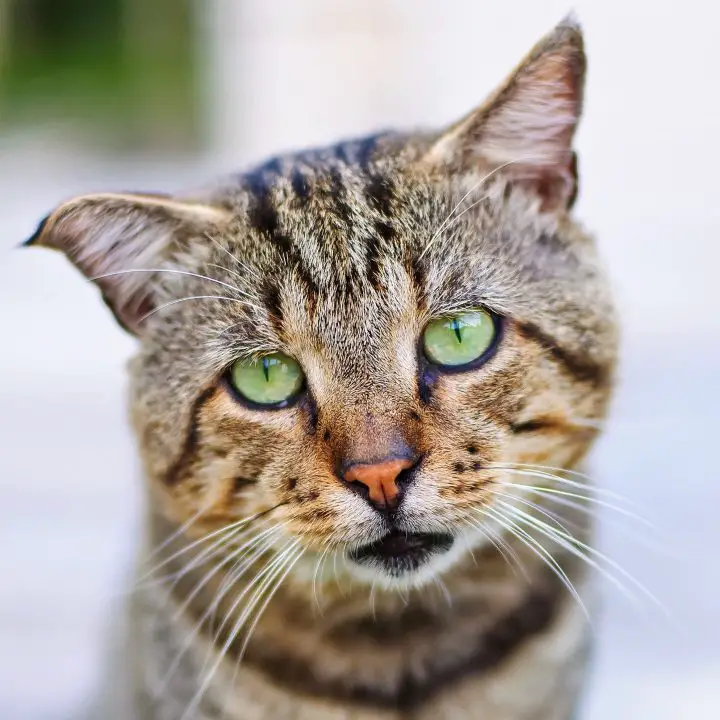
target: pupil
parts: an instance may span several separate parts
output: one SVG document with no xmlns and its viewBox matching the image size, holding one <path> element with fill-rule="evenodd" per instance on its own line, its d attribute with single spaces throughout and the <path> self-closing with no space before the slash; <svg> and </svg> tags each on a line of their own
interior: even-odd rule
<svg viewBox="0 0 720 720">
<path fill-rule="evenodd" d="M 267 383 L 268 381 L 269 383 L 269 369 L 270 365 L 269 358 L 265 357 L 264 357 L 262 362 L 263 364 L 263 372 Z"/>
<path fill-rule="evenodd" d="M 461 324 L 457 319 L 453 319 L 451 326 L 456 336 L 459 343 L 462 343 L 461 328 Z"/>
</svg>

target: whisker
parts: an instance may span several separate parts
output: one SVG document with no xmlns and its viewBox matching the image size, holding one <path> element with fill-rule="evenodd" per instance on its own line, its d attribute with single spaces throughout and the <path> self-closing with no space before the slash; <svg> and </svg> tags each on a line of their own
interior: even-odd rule
<svg viewBox="0 0 720 720">
<path fill-rule="evenodd" d="M 498 534 L 490 527 L 482 523 L 482 521 L 474 522 L 469 514 L 465 513 L 465 520 L 469 525 L 478 531 L 489 540 L 493 546 L 503 558 L 512 571 L 515 576 L 517 576 L 517 571 L 515 565 L 519 568 L 521 573 L 527 582 L 530 583 L 530 579 L 526 569 L 515 550 Z"/>
<path fill-rule="evenodd" d="M 600 572 L 634 602 L 637 602 L 637 597 L 628 590 L 621 582 L 598 563 L 583 553 L 587 553 L 607 564 L 635 587 L 646 597 L 652 601 L 665 615 L 669 617 L 668 611 L 658 599 L 641 583 L 618 563 L 605 554 L 576 538 L 570 534 L 549 526 L 541 520 L 518 508 L 514 508 L 503 501 L 498 502 L 510 509 L 518 520 L 532 526 L 548 538 L 575 555 Z"/>
<path fill-rule="evenodd" d="M 344 597 L 345 592 L 340 583 L 337 568 L 337 561 L 338 549 L 336 548 L 333 552 L 333 565 L 334 577 L 336 585 L 338 589 Z"/>
<path fill-rule="evenodd" d="M 141 587 L 145 585 L 145 581 L 154 577 L 158 570 L 168 565 L 181 556 L 190 552 L 197 547 L 211 541 L 210 545 L 200 550 L 200 552 L 193 555 L 189 563 L 192 567 L 196 567 L 196 561 L 200 561 L 215 550 L 220 548 L 225 544 L 229 544 L 231 540 L 234 536 L 243 532 L 243 526 L 235 527 L 222 528 L 221 532 L 210 533 L 207 537 L 203 537 L 184 547 L 174 553 L 169 557 L 165 559 L 152 568 L 139 578 L 137 587 Z M 177 577 L 183 571 L 176 571 L 150 582 L 149 585 L 155 585 L 159 582 L 161 583 Z M 213 539 L 210 535 L 219 535 L 221 536 Z"/>
<path fill-rule="evenodd" d="M 232 553 L 220 563 L 211 568 L 208 572 L 196 585 L 188 595 L 178 609 L 172 619 L 177 620 L 184 614 L 189 605 L 209 580 L 225 565 L 234 560 L 242 560 L 243 556 L 256 545 L 264 540 L 266 541 L 263 546 L 271 547 L 275 540 L 274 535 L 278 533 L 286 523 L 282 523 L 266 529 L 253 537 Z M 253 555 L 250 562 L 253 561 L 255 556 Z"/>
<path fill-rule="evenodd" d="M 615 500 L 633 505 L 628 499 L 617 493 L 608 489 L 597 487 L 590 482 L 592 480 L 589 476 L 580 474 L 573 471 L 567 471 L 561 468 L 548 468 L 542 469 L 542 466 L 534 466 L 529 464 L 515 463 L 493 463 L 487 466 L 487 469 L 493 469 L 510 470 L 514 471 L 518 474 L 529 473 L 534 473 L 531 476 L 550 480 L 567 486 L 592 492 L 593 495 L 604 495 Z M 548 471 L 546 470 L 556 470 L 563 473 L 576 475 L 589 481 L 587 482 L 579 482 Z"/>
<path fill-rule="evenodd" d="M 200 517 L 212 507 L 212 501 L 193 515 L 174 532 L 149 551 L 143 561 L 146 562 L 155 557 L 187 531 Z"/>
<path fill-rule="evenodd" d="M 318 572 L 325 557 L 330 549 L 331 545 L 330 545 L 332 538 L 330 537 L 325 540 L 325 547 L 323 551 L 320 555 L 314 570 L 312 582 L 312 592 L 316 607 L 321 611 L 321 607 L 317 591 L 317 580 Z"/>
<path fill-rule="evenodd" d="M 257 611 L 254 620 L 247 630 L 245 638 L 240 648 L 236 661 L 235 669 L 232 680 L 228 687 L 228 692 L 226 698 L 226 707 L 231 692 L 235 685 L 236 676 L 248 645 L 256 627 L 270 602 L 281 586 L 287 576 L 305 552 L 304 548 L 298 548 L 293 556 L 289 557 L 285 563 L 285 571 L 283 572 L 283 565 L 281 565 L 271 578 L 264 583 L 264 587 L 259 588 L 255 595 L 248 611 L 248 617 L 266 589 L 274 580 L 275 584 Z M 279 574 L 279 579 L 275 580 Z"/>
<path fill-rule="evenodd" d="M 183 302 L 194 300 L 212 299 L 232 302 L 253 308 L 259 312 L 264 312 L 261 307 L 248 301 L 226 296 L 214 295 L 195 295 L 173 300 L 165 303 L 153 309 L 141 317 L 138 322 L 143 322 L 151 316 L 164 309 L 173 305 Z"/>
<path fill-rule="evenodd" d="M 128 274 L 137 273 L 166 273 L 187 276 L 211 282 L 226 288 L 241 295 L 252 299 L 256 299 L 255 297 L 230 284 L 202 274 L 189 271 L 167 268 L 138 268 L 134 269 L 127 269 L 115 271 L 96 276 L 90 279 L 92 281 Z"/>
<path fill-rule="evenodd" d="M 548 496 L 556 496 L 566 498 L 573 498 L 604 508 L 609 509 L 634 520 L 655 530 L 656 528 L 650 522 L 638 515 L 623 508 L 594 497 L 579 494 L 554 488 L 516 483 L 504 481 L 503 485 L 524 489 L 533 492 Z"/>
<path fill-rule="evenodd" d="M 435 576 L 433 579 L 435 584 L 440 590 L 445 599 L 448 608 L 452 608 L 453 603 L 451 594 L 447 586 L 440 577 Z"/>
<path fill-rule="evenodd" d="M 148 571 L 138 579 L 139 582 L 143 580 L 151 577 L 161 568 L 169 564 L 182 555 L 213 538 L 239 528 L 274 511 L 285 504 L 285 502 L 281 502 L 271 507 L 258 512 L 252 515 L 224 526 L 209 533 L 196 540 L 177 551 Z"/>
<path fill-rule="evenodd" d="M 426 246 L 421 253 L 418 259 L 421 259 L 430 248 L 435 241 L 446 228 L 453 219 L 454 214 L 468 197 L 494 175 L 501 170 L 510 165 L 532 159 L 532 157 L 524 157 L 511 160 L 500 165 L 489 172 L 467 191 L 460 200 L 453 208 L 445 220 L 441 224 Z"/>
<path fill-rule="evenodd" d="M 640 517 L 642 528 L 637 527 L 623 523 L 614 515 L 608 514 L 603 520 L 611 522 L 621 531 L 629 534 L 645 546 L 668 557 L 683 558 L 682 553 L 678 555 L 670 551 L 668 547 L 657 544 L 655 535 L 659 532 L 652 524 Z M 592 520 L 597 518 L 600 511 L 604 509 L 601 505 L 588 505 L 589 498 L 584 498 L 580 501 L 543 492 L 544 487 L 538 487 L 537 491 L 545 500 L 561 507 L 566 507 L 584 514 Z M 578 527 L 578 524 L 560 516 L 547 507 L 543 508 L 539 505 L 524 498 L 521 502 L 544 512 L 573 526 Z M 506 487 L 515 487 L 515 483 L 502 483 Z M 515 495 L 500 493 L 500 494 L 520 500 Z M 498 491 L 492 488 L 488 488 L 488 492 L 497 493 Z M 620 516 L 625 517 L 627 513 L 619 512 Z M 631 515 L 630 520 L 636 520 Z M 641 533 L 641 528 L 647 532 Z M 652 531 L 652 538 L 648 531 Z"/>
<path fill-rule="evenodd" d="M 579 530 L 585 529 L 582 525 L 559 515 L 551 510 L 547 509 L 536 503 L 509 493 L 490 488 L 488 491 L 492 494 L 501 497 L 508 498 L 514 502 L 518 502 L 540 513 L 567 532 L 569 531 L 565 524 L 570 525 Z"/>
<path fill-rule="evenodd" d="M 204 576 L 193 589 L 173 615 L 170 622 L 178 622 L 184 614 L 192 601 L 212 577 L 224 566 L 233 561 L 235 562 L 229 576 L 216 593 L 213 600 L 199 620 L 189 632 L 161 681 L 161 688 L 164 689 L 177 669 L 182 659 L 203 626 L 216 611 L 222 599 L 249 567 L 271 547 L 280 531 L 282 526 L 274 526 L 253 539 L 249 544 L 246 551 L 239 555 L 234 554 L 227 557 Z M 258 549 L 238 568 L 244 556 L 257 544 L 263 545 Z M 241 553 L 242 548 L 236 552 Z"/>
<path fill-rule="evenodd" d="M 240 631 L 247 617 L 248 610 L 255 606 L 251 603 L 249 607 L 245 608 L 234 625 L 211 667 L 187 707 L 180 720 L 189 720 L 194 714 L 214 675 Z M 273 575 L 278 566 L 282 567 L 285 561 L 286 553 L 300 545 L 299 539 L 289 542 L 281 552 L 261 570 L 257 573 L 251 582 L 245 586 L 243 591 L 232 605 L 218 631 L 219 635 L 229 618 L 235 611 L 245 595 L 260 581 Z M 257 596 L 256 592 L 253 597 Z"/>
<path fill-rule="evenodd" d="M 240 648 L 238 662 L 240 662 L 244 654 L 253 633 L 264 611 L 286 577 L 300 558 L 305 552 L 305 548 L 296 548 L 294 556 L 290 559 L 285 561 L 285 569 L 274 588 L 256 613 L 256 617 L 252 624 L 248 629 L 245 640 Z M 276 577 L 282 571 L 283 565 L 280 565 L 280 567 L 273 577 Z M 259 590 L 259 597 L 261 597 L 261 593 L 263 589 Z M 268 587 L 270 583 L 269 579 L 266 583 Z"/>
<path fill-rule="evenodd" d="M 372 616 L 374 623 L 377 619 L 376 612 L 376 591 L 377 579 L 373 577 L 373 579 L 369 593 L 368 600 L 370 607 Z"/>
<path fill-rule="evenodd" d="M 493 518 L 509 532 L 522 542 L 540 558 L 545 560 L 545 563 L 561 581 L 571 594 L 582 610 L 588 621 L 592 622 L 591 617 L 579 593 L 566 573 L 556 560 L 545 547 L 512 520 L 498 511 L 486 507 L 481 510 L 477 509 L 476 512 L 481 512 Z"/>
<path fill-rule="evenodd" d="M 235 263 L 242 268 L 257 280 L 262 281 L 261 277 L 223 246 L 213 237 L 206 233 L 205 237 L 215 244 L 217 248 L 226 254 Z M 229 268 L 221 268 L 225 270 Z M 243 276 L 237 275 L 239 277 Z"/>
<path fill-rule="evenodd" d="M 256 583 L 266 577 L 268 573 L 272 571 L 282 559 L 287 551 L 298 546 L 301 542 L 297 540 L 290 540 L 279 550 L 275 553 L 273 558 L 269 561 L 265 565 L 245 587 L 238 597 L 237 597 L 228 611 L 225 618 L 218 628 L 214 636 L 214 642 L 218 641 L 232 614 L 236 611 L 243 599 Z M 234 636 L 232 631 L 230 637 Z"/>
</svg>

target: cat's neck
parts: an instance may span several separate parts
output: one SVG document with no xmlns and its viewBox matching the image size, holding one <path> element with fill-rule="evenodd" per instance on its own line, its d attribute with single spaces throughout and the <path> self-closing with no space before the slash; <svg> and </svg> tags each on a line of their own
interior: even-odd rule
<svg viewBox="0 0 720 720">
<path fill-rule="evenodd" d="M 212 694 L 229 681 L 223 678 L 223 667 L 242 667 L 240 678 L 266 677 L 289 693 L 381 708 L 413 707 L 441 692 L 443 688 L 471 673 L 498 667 L 520 647 L 553 625 L 568 592 L 537 555 L 521 544 L 513 548 L 512 564 L 492 546 L 444 576 L 440 582 L 418 589 L 389 591 L 349 582 L 340 568 L 314 583 L 312 577 L 290 574 L 265 607 L 268 591 L 253 593 L 262 587 L 262 564 L 254 563 L 241 578 L 233 579 L 232 563 L 214 556 L 193 564 L 192 553 L 175 555 L 188 540 L 167 541 L 178 530 L 158 515 L 150 524 L 152 544 L 167 543 L 154 562 L 165 562 L 162 572 L 167 578 L 150 604 L 157 623 L 165 627 L 167 648 L 156 656 L 163 668 L 156 668 L 153 674 L 176 673 L 184 666 L 184 684 L 200 689 L 209 670 L 216 668 Z M 581 582 L 581 572 L 571 558 L 558 558 L 573 582 Z"/>
</svg>

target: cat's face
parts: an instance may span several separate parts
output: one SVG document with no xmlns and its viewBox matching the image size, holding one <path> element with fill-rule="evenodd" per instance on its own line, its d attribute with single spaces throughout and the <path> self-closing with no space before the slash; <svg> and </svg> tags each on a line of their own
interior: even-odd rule
<svg viewBox="0 0 720 720">
<path fill-rule="evenodd" d="M 145 196 L 97 195 L 69 202 L 49 217 L 38 235 L 39 242 L 60 247 L 99 284 L 118 318 L 142 339 L 132 366 L 133 417 L 156 509 L 180 524 L 194 522 L 188 532 L 206 533 L 253 517 L 246 525 L 237 524 L 238 537 L 261 522 L 267 545 L 319 559 L 329 549 L 340 551 L 351 574 L 369 581 L 417 583 L 432 577 L 508 529 L 503 507 L 528 479 L 523 467 L 572 467 L 586 454 L 605 409 L 616 348 L 614 317 L 607 289 L 598 271 L 593 242 L 568 218 L 577 182 L 570 142 L 579 112 L 583 59 L 579 32 L 565 26 L 534 51 L 494 100 L 443 134 L 386 135 L 276 160 L 187 200 Z"/>
</svg>

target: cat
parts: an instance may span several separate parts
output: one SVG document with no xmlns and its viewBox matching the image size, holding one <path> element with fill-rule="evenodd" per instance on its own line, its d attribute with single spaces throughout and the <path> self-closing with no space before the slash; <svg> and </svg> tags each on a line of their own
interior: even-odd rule
<svg viewBox="0 0 720 720">
<path fill-rule="evenodd" d="M 617 317 L 592 237 L 571 217 L 579 183 L 573 137 L 581 114 L 585 69 L 582 31 L 568 18 L 540 41 L 498 90 L 477 109 L 441 132 L 390 132 L 278 158 L 201 189 L 178 195 L 102 193 L 73 198 L 52 211 L 27 244 L 60 249 L 98 288 L 117 320 L 140 341 L 129 367 L 132 418 L 147 487 L 147 511 L 136 582 L 124 615 L 121 646 L 110 674 L 108 703 L 95 717 L 129 720 L 396 719 L 569 720 L 577 712 L 591 643 L 587 618 L 595 606 L 590 561 L 594 501 L 588 478 L 579 471 L 608 410 L 618 347 Z"/>
</svg>

